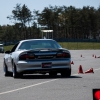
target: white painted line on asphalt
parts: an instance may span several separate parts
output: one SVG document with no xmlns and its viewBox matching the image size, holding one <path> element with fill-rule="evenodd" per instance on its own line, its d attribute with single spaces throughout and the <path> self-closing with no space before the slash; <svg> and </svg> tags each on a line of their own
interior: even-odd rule
<svg viewBox="0 0 100 100">
<path fill-rule="evenodd" d="M 25 89 L 39 85 L 47 83 L 58 80 L 59 79 L 53 79 L 51 80 L 39 83 L 32 85 L 20 88 L 13 90 L 8 91 L 0 93 L 0 95 L 9 93 L 21 90 Z"/>
<path fill-rule="evenodd" d="M 32 85 L 20 88 L 17 89 L 4 92 L 1 92 L 0 95 L 1 95 L 9 93 L 14 92 L 25 89 L 36 86 L 40 85 L 54 81 L 58 80 L 60 79 L 53 79 L 51 80 L 39 83 Z M 100 70 L 100 68 L 96 69 L 93 70 Z M 80 75 L 78 74 L 72 74 L 75 75 Z"/>
</svg>

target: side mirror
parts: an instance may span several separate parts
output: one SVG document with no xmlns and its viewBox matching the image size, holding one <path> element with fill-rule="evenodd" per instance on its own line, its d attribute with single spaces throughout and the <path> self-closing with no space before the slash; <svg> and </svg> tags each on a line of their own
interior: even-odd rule
<svg viewBox="0 0 100 100">
<path fill-rule="evenodd" d="M 11 53 L 10 49 L 9 51 L 5 51 L 5 54 L 10 54 Z"/>
</svg>

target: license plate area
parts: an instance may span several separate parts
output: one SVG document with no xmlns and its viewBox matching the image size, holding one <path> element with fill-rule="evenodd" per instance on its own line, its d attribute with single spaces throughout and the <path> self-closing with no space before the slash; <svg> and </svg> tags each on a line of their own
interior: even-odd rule
<svg viewBox="0 0 100 100">
<path fill-rule="evenodd" d="M 52 64 L 53 63 L 50 62 L 46 63 L 42 63 L 42 68 L 51 68 Z"/>
</svg>

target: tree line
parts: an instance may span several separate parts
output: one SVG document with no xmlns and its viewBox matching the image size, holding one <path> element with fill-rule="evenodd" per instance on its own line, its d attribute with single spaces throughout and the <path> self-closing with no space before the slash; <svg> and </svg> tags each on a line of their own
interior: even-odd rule
<svg viewBox="0 0 100 100">
<path fill-rule="evenodd" d="M 9 20 L 13 22 L 13 25 L 5 25 L 1 26 L 0 24 L 0 40 L 3 41 L 10 41 L 26 39 L 35 38 L 40 38 L 42 37 L 42 33 L 41 30 L 53 30 L 53 38 L 56 39 L 100 39 L 100 6 L 97 8 L 92 7 L 88 6 L 83 6 L 83 8 L 76 8 L 73 6 L 69 6 L 69 7 L 62 5 L 64 6 L 53 6 L 49 5 L 49 7 L 45 7 L 41 12 L 39 10 L 35 10 L 31 11 L 25 4 L 21 6 L 21 4 L 16 4 L 16 5 L 12 11 L 12 15 L 8 15 L 7 18 Z M 52 37 L 52 34 L 48 34 L 51 35 L 48 37 Z"/>
</svg>

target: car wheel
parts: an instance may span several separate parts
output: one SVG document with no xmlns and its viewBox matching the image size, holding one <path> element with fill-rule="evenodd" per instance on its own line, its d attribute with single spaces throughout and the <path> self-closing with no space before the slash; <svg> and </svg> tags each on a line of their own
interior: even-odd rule
<svg viewBox="0 0 100 100">
<path fill-rule="evenodd" d="M 5 51 L 1 52 L 4 53 L 4 52 Z"/>
<path fill-rule="evenodd" d="M 70 77 L 71 75 L 71 69 L 65 69 L 67 70 L 63 70 L 61 73 L 61 76 L 64 77 Z"/>
<path fill-rule="evenodd" d="M 9 76 L 10 74 L 10 72 L 9 72 L 6 64 L 5 63 L 4 61 L 3 66 L 4 72 L 4 76 Z"/>
<path fill-rule="evenodd" d="M 16 66 L 13 62 L 12 71 L 13 76 L 12 74 L 13 78 L 20 78 L 24 75 L 22 73 L 18 73 L 16 69 Z"/>
<path fill-rule="evenodd" d="M 17 78 L 18 77 L 18 73 L 17 73 L 15 64 L 13 62 L 12 69 L 12 74 L 13 78 Z"/>
</svg>

